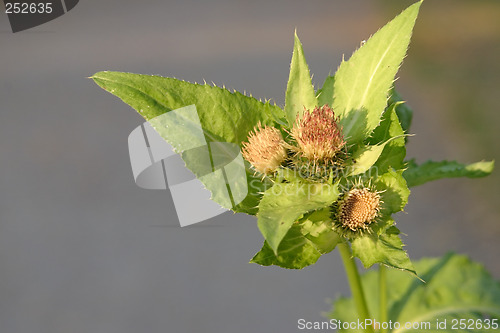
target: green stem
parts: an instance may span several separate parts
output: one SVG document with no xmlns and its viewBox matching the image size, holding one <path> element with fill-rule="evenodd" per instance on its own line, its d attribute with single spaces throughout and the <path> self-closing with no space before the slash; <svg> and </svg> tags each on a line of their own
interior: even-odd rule
<svg viewBox="0 0 500 333">
<path fill-rule="evenodd" d="M 388 321 L 387 293 L 386 272 L 386 267 L 382 263 L 379 267 L 379 297 L 380 305 L 379 303 L 380 319 L 380 323 L 387 323 Z M 388 328 L 381 328 L 380 333 L 388 333 Z"/>
<path fill-rule="evenodd" d="M 346 242 L 336 245 L 339 251 L 344 265 L 352 294 L 357 308 L 360 321 L 364 322 L 367 319 L 371 319 L 368 309 L 363 290 L 361 283 L 360 276 L 349 246 Z M 370 333 L 374 333 L 373 326 L 365 326 L 365 332 Z"/>
</svg>

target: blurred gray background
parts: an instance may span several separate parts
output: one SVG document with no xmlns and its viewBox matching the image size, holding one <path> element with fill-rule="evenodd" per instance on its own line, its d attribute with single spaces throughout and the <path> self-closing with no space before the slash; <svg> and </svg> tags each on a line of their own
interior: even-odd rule
<svg viewBox="0 0 500 333">
<path fill-rule="evenodd" d="M 130 132 L 144 121 L 133 110 L 86 78 L 103 69 L 172 76 L 190 81 L 210 81 L 283 104 L 295 27 L 301 39 L 317 87 L 330 72 L 334 73 L 344 53 L 347 58 L 360 43 L 407 6 L 411 1 L 366 0 L 290 1 L 111 1 L 83 0 L 73 10 L 58 19 L 28 31 L 12 34 L 5 14 L 0 14 L 0 331 L 5 333 L 268 332 L 296 332 L 298 319 L 323 320 L 322 313 L 330 310 L 330 299 L 349 292 L 341 261 L 336 251 L 321 258 L 316 265 L 297 272 L 247 263 L 263 243 L 254 218 L 228 213 L 192 227 L 179 228 L 168 191 L 140 190 L 133 182 L 126 141 Z M 472 162 L 482 159 L 500 159 L 498 94 L 500 87 L 500 3 L 496 1 L 429 0 L 423 4 L 409 53 L 396 85 L 415 113 L 408 154 L 422 162 L 429 158 Z M 411 258 L 440 255 L 452 250 L 466 254 L 483 263 L 498 279 L 500 275 L 499 175 L 497 171 L 491 177 L 477 180 L 463 179 L 444 180 L 414 188 L 405 213 L 396 218 Z"/>
</svg>

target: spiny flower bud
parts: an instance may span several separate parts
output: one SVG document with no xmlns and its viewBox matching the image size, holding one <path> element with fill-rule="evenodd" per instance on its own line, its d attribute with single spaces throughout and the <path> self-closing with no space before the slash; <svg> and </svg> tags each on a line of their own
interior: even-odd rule
<svg viewBox="0 0 500 333">
<path fill-rule="evenodd" d="M 254 168 L 257 171 L 264 174 L 269 174 L 275 171 L 287 157 L 287 152 L 285 147 L 286 143 L 284 141 L 280 131 L 274 127 L 264 126 L 263 128 L 259 121 L 259 123 L 250 134 L 248 138 L 248 143 L 243 141 L 242 155 Z"/>
<path fill-rule="evenodd" d="M 362 229 L 364 230 L 368 229 L 368 225 L 373 222 L 374 222 L 379 213 L 381 201 L 380 199 L 380 195 L 376 192 L 366 188 L 354 188 L 345 194 L 338 207 L 337 215 L 338 221 L 343 228 L 351 230 L 355 232 Z"/>
<path fill-rule="evenodd" d="M 345 144 L 341 128 L 338 124 L 333 111 L 327 104 L 320 108 L 316 107 L 312 112 L 306 111 L 303 115 L 302 119 L 297 118 L 296 122 L 292 130 L 292 134 L 298 144 L 301 155 L 312 161 L 323 161 L 327 162 L 333 160 L 334 156 L 340 151 Z"/>
</svg>

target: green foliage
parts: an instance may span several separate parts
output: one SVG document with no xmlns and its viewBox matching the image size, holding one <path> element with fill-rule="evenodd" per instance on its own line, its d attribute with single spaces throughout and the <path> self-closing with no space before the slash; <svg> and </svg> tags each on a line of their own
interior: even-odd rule
<svg viewBox="0 0 500 333">
<path fill-rule="evenodd" d="M 352 170 L 349 175 L 352 176 L 364 173 L 374 166 L 379 159 L 387 144 L 388 144 L 395 139 L 399 139 L 396 137 L 392 137 L 384 142 L 376 145 L 370 145 L 362 146 L 355 151 L 352 156 L 354 163 L 352 166 Z M 393 159 L 397 159 L 399 156 L 392 155 L 386 154 L 386 158 L 379 163 L 384 165 L 385 171 L 389 167 Z M 404 140 L 403 136 L 399 138 Z"/>
<path fill-rule="evenodd" d="M 401 211 L 407 203 L 410 192 L 406 183 L 406 181 L 402 175 L 402 171 L 396 171 L 391 169 L 386 173 L 377 178 L 375 185 L 377 189 L 382 192 L 383 203 L 382 206 L 382 211 L 388 214 L 392 214 Z"/>
<path fill-rule="evenodd" d="M 408 271 L 416 275 L 415 270 L 405 250 L 403 250 L 403 244 L 399 236 L 399 230 L 393 226 L 389 228 L 381 235 L 375 234 L 368 234 L 357 238 L 352 241 L 352 246 L 353 256 L 358 257 L 366 269 L 377 263 L 380 263 L 395 268 Z"/>
<path fill-rule="evenodd" d="M 258 221 L 258 226 L 262 234 L 273 251 L 277 254 L 280 243 L 285 236 L 292 225 L 296 221 L 304 214 L 311 211 L 321 209 L 332 204 L 337 200 L 339 193 L 337 185 L 302 183 L 297 182 L 290 183 L 276 184 L 265 192 L 259 206 Z"/>
<path fill-rule="evenodd" d="M 406 105 L 403 100 L 399 93 L 393 88 L 390 93 L 389 105 L 396 104 L 396 113 L 398 117 L 401 124 L 402 130 L 403 128 L 404 133 L 409 134 L 409 130 L 412 122 L 413 116 L 413 110 Z"/>
<path fill-rule="evenodd" d="M 453 319 L 462 321 L 474 327 L 470 332 L 486 332 L 497 330 L 492 328 L 486 329 L 484 325 L 487 319 L 500 318 L 500 283 L 492 278 L 488 272 L 480 264 L 473 262 L 465 256 L 453 254 L 449 254 L 441 258 L 423 259 L 414 263 L 417 271 L 425 282 L 418 280 L 409 275 L 396 270 L 387 271 L 387 278 L 388 320 L 399 323 L 401 328 L 387 331 L 391 333 L 416 332 L 469 332 L 464 329 L 457 330 L 459 326 L 452 330 Z M 379 277 L 376 271 L 368 271 L 362 277 L 362 283 L 370 312 L 373 318 L 380 322 L 380 310 L 378 306 L 379 296 Z M 341 297 L 335 302 L 333 311 L 330 316 L 338 320 L 349 322 L 358 320 L 353 299 Z M 430 322 L 432 329 L 413 330 L 404 328 L 405 324 L 417 322 Z M 436 321 L 447 321 L 447 328 L 436 329 Z M 352 333 L 365 331 L 354 329 L 342 329 L 338 332 Z M 483 327 L 475 326 L 480 319 Z"/>
<path fill-rule="evenodd" d="M 370 144 L 375 144 L 379 142 L 387 142 L 380 156 L 374 166 L 380 174 L 384 173 L 391 168 L 398 170 L 403 169 L 405 166 L 404 159 L 406 155 L 405 139 L 404 135 L 405 133 L 399 121 L 399 118 L 396 110 L 403 104 L 395 103 L 388 107 L 382 116 L 381 122 L 368 140 Z"/>
<path fill-rule="evenodd" d="M 268 102 L 264 103 L 252 97 L 246 96 L 238 92 L 231 92 L 223 88 L 206 84 L 195 84 L 171 78 L 137 74 L 105 71 L 94 74 L 92 78 L 99 86 L 118 97 L 137 111 L 145 120 L 150 120 L 169 111 L 190 105 L 195 104 L 204 133 L 208 142 L 226 142 L 240 144 L 247 139 L 248 134 L 259 121 L 264 125 L 275 125 L 275 120 L 284 117 L 283 111 L 279 107 Z"/>
<path fill-rule="evenodd" d="M 419 165 L 416 164 L 414 160 L 408 161 L 408 168 L 403 174 L 407 182 L 410 187 L 421 185 L 427 182 L 444 178 L 462 177 L 475 178 L 487 176 L 493 171 L 494 165 L 494 161 L 483 161 L 470 164 L 467 165 L 459 163 L 455 161 L 440 161 L 442 162 L 428 161 Z"/>
<path fill-rule="evenodd" d="M 335 74 L 335 79 L 327 78 L 320 94 L 320 101 L 331 105 L 340 118 L 340 122 L 343 126 L 344 132 L 350 143 L 361 143 L 379 123 L 381 115 L 386 107 L 388 95 L 400 65 L 406 54 L 413 28 L 421 3 L 420 1 L 411 6 L 377 32 L 362 46 L 356 51 L 348 61 L 343 61 Z"/>
<path fill-rule="evenodd" d="M 296 33 L 295 34 L 295 39 L 293 53 L 290 68 L 289 80 L 287 86 L 284 110 L 290 127 L 293 126 L 297 116 L 301 117 L 305 109 L 312 111 L 318 103 L 315 94 L 314 88 L 312 84 L 309 69 L 306 61 L 301 43 Z"/>
<path fill-rule="evenodd" d="M 384 143 L 377 145 L 370 145 L 362 146 L 355 151 L 352 156 L 354 163 L 352 167 L 352 170 L 349 175 L 353 176 L 364 173 L 370 169 L 375 163 L 379 158 L 385 146 L 389 141 L 389 140 Z"/>
<path fill-rule="evenodd" d="M 331 252 L 342 239 L 332 229 L 330 223 L 330 213 L 328 209 L 324 209 L 313 213 L 306 217 L 301 221 L 293 224 L 280 244 L 277 255 L 265 240 L 263 247 L 254 257 L 250 262 L 266 266 L 274 265 L 290 269 L 300 269 L 313 264 L 319 259 L 321 255 Z"/>
</svg>

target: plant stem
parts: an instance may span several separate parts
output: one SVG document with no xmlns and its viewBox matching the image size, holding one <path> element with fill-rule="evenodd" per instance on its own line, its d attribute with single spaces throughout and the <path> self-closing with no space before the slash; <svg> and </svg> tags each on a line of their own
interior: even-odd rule
<svg viewBox="0 0 500 333">
<path fill-rule="evenodd" d="M 386 267 L 380 263 L 379 268 L 379 299 L 380 323 L 387 323 L 388 321 L 387 293 L 386 272 Z M 388 330 L 387 326 L 384 330 L 383 325 L 382 326 L 380 333 L 388 333 Z"/>
<path fill-rule="evenodd" d="M 357 308 L 360 321 L 364 322 L 367 319 L 371 319 L 368 309 L 363 290 L 361 283 L 360 276 L 349 246 L 346 242 L 336 245 L 339 251 L 345 268 L 351 291 L 353 297 Z M 366 326 L 364 330 L 368 333 L 374 333 L 373 326 Z"/>
</svg>

